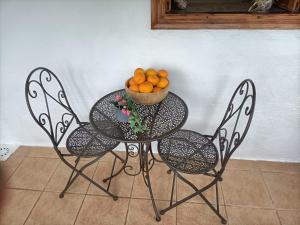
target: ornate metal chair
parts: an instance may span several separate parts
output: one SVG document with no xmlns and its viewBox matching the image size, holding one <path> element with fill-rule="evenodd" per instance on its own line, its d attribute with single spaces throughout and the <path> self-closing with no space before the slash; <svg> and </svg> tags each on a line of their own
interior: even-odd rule
<svg viewBox="0 0 300 225">
<path fill-rule="evenodd" d="M 30 72 L 26 82 L 25 91 L 26 103 L 33 118 L 38 124 L 48 135 L 52 142 L 54 149 L 59 157 L 72 171 L 70 176 L 64 189 L 58 197 L 63 198 L 64 194 L 79 175 L 83 177 L 105 192 L 115 200 L 117 200 L 117 196 L 109 192 L 110 180 L 106 189 L 87 176 L 84 172 L 85 169 L 96 162 L 107 153 L 110 153 L 114 155 L 114 159 L 111 174 L 112 176 L 117 158 L 123 162 L 125 161 L 112 150 L 120 143 L 104 137 L 95 131 L 89 123 L 85 122 L 81 122 L 70 106 L 65 92 L 61 83 L 55 74 L 47 68 L 39 67 Z M 76 125 L 77 128 L 70 133 L 66 140 L 66 147 L 69 153 L 65 153 L 58 147 L 65 136 L 71 126 Z M 78 169 L 80 158 L 92 158 L 92 160 L 85 164 L 80 168 Z M 74 166 L 67 159 L 67 157 L 72 157 L 76 157 Z"/>
<path fill-rule="evenodd" d="M 203 135 L 193 131 L 187 130 L 180 130 L 168 137 L 159 141 L 158 146 L 159 153 L 162 159 L 170 169 L 174 174 L 169 208 L 168 207 L 160 211 L 162 215 L 169 210 L 190 199 L 196 196 L 200 196 L 216 214 L 221 220 L 223 224 L 227 223 L 226 219 L 220 214 L 218 190 L 218 182 L 222 182 L 222 175 L 229 160 L 234 151 L 238 148 L 244 139 L 248 131 L 254 113 L 256 97 L 256 92 L 254 84 L 252 80 L 246 79 L 236 89 L 230 101 L 223 119 L 221 123 L 212 136 L 208 135 Z M 193 189 L 194 193 L 174 203 L 173 198 L 175 181 L 177 177 Z M 181 174 L 200 174 L 212 177 L 212 181 L 205 186 L 199 189 Z M 216 208 L 203 194 L 203 192 L 215 186 L 216 190 Z M 217 142 L 218 149 L 214 143 Z M 219 167 L 217 165 L 220 160 Z"/>
</svg>

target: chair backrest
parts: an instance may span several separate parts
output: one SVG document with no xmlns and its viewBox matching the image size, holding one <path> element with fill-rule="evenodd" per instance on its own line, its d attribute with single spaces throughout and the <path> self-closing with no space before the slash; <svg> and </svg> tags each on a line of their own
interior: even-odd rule
<svg viewBox="0 0 300 225">
<path fill-rule="evenodd" d="M 57 77 L 53 72 L 46 68 L 39 67 L 31 71 L 26 81 L 25 90 L 25 94 L 27 105 L 31 114 L 34 119 L 43 130 L 47 133 L 56 149 L 62 139 L 67 131 L 71 124 L 75 120 L 79 124 L 80 122 L 77 116 L 73 111 L 69 104 L 68 100 L 63 87 L 61 83 Z"/>
<path fill-rule="evenodd" d="M 251 123 L 254 112 L 256 99 L 256 91 L 255 86 L 252 80 L 246 79 L 239 84 L 232 97 L 230 101 L 222 121 L 218 128 L 213 136 L 212 140 L 218 140 L 220 153 L 221 167 L 220 171 L 224 171 L 226 165 L 229 159 L 233 153 L 240 145 L 243 141 L 247 133 Z"/>
</svg>

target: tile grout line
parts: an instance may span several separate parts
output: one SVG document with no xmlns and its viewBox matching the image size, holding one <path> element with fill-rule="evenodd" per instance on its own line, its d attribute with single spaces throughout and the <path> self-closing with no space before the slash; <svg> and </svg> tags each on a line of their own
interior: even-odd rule
<svg viewBox="0 0 300 225">
<path fill-rule="evenodd" d="M 25 225 L 29 218 L 32 212 L 36 206 L 38 202 L 41 198 L 41 197 L 44 192 L 40 191 L 40 194 L 38 198 L 33 206 L 27 216 L 23 224 L 24 225 Z"/>
<path fill-rule="evenodd" d="M 46 188 L 51 179 L 54 175 L 60 163 L 61 162 L 58 162 L 53 172 L 48 179 L 47 182 L 42 190 L 40 190 L 40 195 L 32 208 L 29 213 L 23 224 L 24 225 L 25 225 L 29 218 L 32 212 L 38 203 L 41 198 L 41 197 L 45 191 Z"/>
<path fill-rule="evenodd" d="M 299 174 L 300 176 L 300 172 L 294 171 L 271 171 L 263 170 L 259 170 L 259 172 L 264 173 L 280 174 Z"/>
<path fill-rule="evenodd" d="M 49 178 L 44 188 L 43 189 L 43 193 L 46 189 L 46 188 L 48 185 L 50 181 L 51 180 L 58 169 L 60 164 L 61 164 L 61 161 L 59 161 L 56 166 L 53 172 Z"/>
<path fill-rule="evenodd" d="M 275 210 L 277 216 L 279 221 L 280 225 L 283 225 L 280 218 L 277 210 Z"/>
<path fill-rule="evenodd" d="M 87 194 L 76 192 L 68 192 L 65 194 L 78 195 L 83 195 L 101 197 L 109 197 L 108 195 L 102 194 L 104 195 L 98 194 Z M 124 199 L 128 199 L 143 200 L 151 200 L 150 198 L 140 197 L 129 197 L 123 196 L 118 198 Z M 18 190 L 31 191 L 42 192 L 41 190 L 32 189 L 16 188 L 7 188 L 5 189 Z M 43 192 L 48 193 L 55 193 L 57 194 L 61 192 L 59 191 L 47 190 L 43 191 Z M 187 204 L 204 204 L 206 203 L 196 202 L 187 202 Z M 169 200 L 161 199 L 155 199 L 155 201 L 169 202 Z M 289 209 L 289 211 L 298 211 L 298 209 Z"/>
<path fill-rule="evenodd" d="M 274 208 L 275 210 L 275 205 L 273 199 L 272 200 L 272 195 L 271 194 L 268 186 L 263 175 L 263 172 L 260 172 L 260 174 L 262 178 L 263 182 L 268 194 L 270 199 L 271 199 L 273 209 Z"/>
<path fill-rule="evenodd" d="M 74 225 L 76 224 L 79 214 L 85 201 L 87 195 L 85 194 L 82 201 L 77 213 L 73 224 Z"/>
<path fill-rule="evenodd" d="M 85 200 L 91 184 L 90 180 L 89 183 L 89 184 L 85 193 L 83 199 L 76 215 L 73 225 L 75 225 L 77 221 L 78 217 L 83 205 Z M 101 159 L 100 158 L 97 162 L 97 165 L 96 165 L 91 179 L 94 179 L 94 177 L 98 168 L 99 164 L 99 163 Z"/>
<path fill-rule="evenodd" d="M 282 223 L 280 219 L 279 215 L 275 207 L 274 200 L 273 202 L 272 196 L 270 192 L 269 188 L 266 182 L 263 174 L 265 172 L 261 171 L 260 172 L 260 173 L 262 177 L 263 182 L 267 190 L 269 196 L 271 200 L 273 208 L 275 209 L 275 212 L 277 216 L 278 220 L 280 224 L 281 225 L 282 225 Z"/>
<path fill-rule="evenodd" d="M 22 157 L 23 158 L 19 164 L 9 177 L 8 176 L 5 182 L 6 185 L 8 182 L 15 173 L 17 170 L 21 165 L 25 159 L 25 157 Z M 21 158 L 21 156 L 19 157 Z"/>
</svg>

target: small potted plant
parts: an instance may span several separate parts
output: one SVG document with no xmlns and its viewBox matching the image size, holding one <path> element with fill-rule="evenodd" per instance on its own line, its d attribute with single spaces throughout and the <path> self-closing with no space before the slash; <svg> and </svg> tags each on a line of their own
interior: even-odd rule
<svg viewBox="0 0 300 225">
<path fill-rule="evenodd" d="M 143 124 L 140 116 L 136 109 L 136 107 L 131 97 L 126 94 L 122 96 L 118 95 L 115 96 L 115 101 L 111 102 L 115 108 L 116 117 L 119 122 L 125 122 L 123 123 L 129 122 L 130 126 L 135 134 L 139 133 L 143 133 L 144 131 L 148 130 L 147 126 Z"/>
</svg>

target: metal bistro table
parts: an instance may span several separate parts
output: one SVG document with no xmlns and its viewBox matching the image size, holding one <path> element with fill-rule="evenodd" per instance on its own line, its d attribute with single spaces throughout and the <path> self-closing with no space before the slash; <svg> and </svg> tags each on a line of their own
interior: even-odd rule
<svg viewBox="0 0 300 225">
<path fill-rule="evenodd" d="M 90 122 L 97 131 L 109 138 L 125 143 L 126 149 L 126 157 L 123 167 L 118 172 L 103 180 L 104 182 L 118 175 L 123 170 L 127 175 L 134 176 L 141 174 L 148 189 L 156 216 L 156 220 L 160 222 L 160 216 L 155 203 L 153 195 L 149 173 L 155 162 L 155 161 L 160 162 L 153 154 L 151 144 L 151 142 L 159 140 L 170 135 L 181 128 L 184 124 L 188 115 L 188 109 L 184 101 L 174 93 L 170 92 L 164 100 L 158 104 L 152 105 L 144 105 L 136 104 L 137 109 L 142 119 L 143 123 L 147 124 L 149 130 L 141 134 L 134 134 L 128 123 L 119 122 L 116 118 L 115 111 L 115 107 L 110 103 L 115 100 L 115 95 L 124 95 L 126 90 L 119 90 L 106 95 L 95 103 L 90 112 Z M 139 167 L 136 172 L 132 172 L 133 167 L 131 165 L 127 165 L 128 157 L 136 157 L 139 156 Z"/>
</svg>

